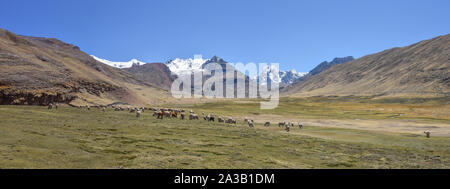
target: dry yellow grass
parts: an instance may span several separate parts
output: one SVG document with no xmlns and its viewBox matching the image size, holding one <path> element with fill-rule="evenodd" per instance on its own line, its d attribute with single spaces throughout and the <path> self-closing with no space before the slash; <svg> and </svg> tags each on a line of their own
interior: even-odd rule
<svg viewBox="0 0 450 189">
<path fill-rule="evenodd" d="M 39 106 L 0 106 L 0 164 L 0 168 L 164 168 L 248 168 L 252 169 L 267 168 L 450 168 L 449 137 L 438 137 L 426 138 L 422 135 L 370 131 L 324 127 L 314 127 L 307 125 L 302 129 L 294 128 L 288 133 L 278 126 L 265 127 L 260 124 L 251 129 L 241 122 L 234 126 L 228 124 L 198 120 L 193 121 L 176 119 L 159 120 L 151 116 L 152 111 L 145 111 L 139 119 L 127 112 L 117 112 L 108 108 L 107 112 L 94 108 L 90 110 L 62 106 L 57 110 Z"/>
<path fill-rule="evenodd" d="M 223 116 L 231 116 L 242 120 L 246 117 L 254 120 L 259 123 L 263 123 L 267 121 L 274 123 L 286 121 L 291 122 L 301 122 L 313 126 L 320 126 L 346 128 L 378 131 L 389 132 L 422 134 L 423 130 L 431 130 L 433 135 L 444 136 L 450 136 L 450 111 L 449 98 L 384 98 L 380 99 L 376 98 L 360 97 L 316 97 L 312 98 L 281 98 L 278 108 L 272 110 L 259 110 L 259 101 L 254 100 L 214 102 L 192 105 L 187 105 L 183 107 L 197 109 L 200 112 L 205 112 Z"/>
</svg>

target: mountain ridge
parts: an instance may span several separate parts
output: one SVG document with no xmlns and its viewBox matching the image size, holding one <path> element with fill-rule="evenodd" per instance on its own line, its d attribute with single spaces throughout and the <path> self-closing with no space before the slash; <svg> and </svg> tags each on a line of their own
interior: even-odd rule
<svg viewBox="0 0 450 189">
<path fill-rule="evenodd" d="M 310 78 L 303 82 L 299 82 L 292 86 L 286 91 L 284 91 L 286 96 L 331 96 L 335 95 L 342 96 L 350 95 L 373 96 L 448 96 L 450 93 L 450 72 L 448 71 L 450 67 L 450 33 L 430 39 L 421 41 L 405 47 L 398 47 L 385 50 L 378 53 L 371 54 L 342 64 L 336 65 Z"/>
<path fill-rule="evenodd" d="M 108 66 L 97 61 L 74 45 L 65 43 L 57 39 L 26 36 L 17 35 L 4 29 L 0 29 L 0 104 L 25 104 L 44 105 L 53 102 L 67 103 L 74 105 L 103 105 L 115 103 L 142 104 L 152 102 L 137 92 L 137 88 L 153 93 L 155 99 L 162 94 L 167 92 L 152 84 L 144 82 L 136 78 L 131 74 L 123 70 Z"/>
<path fill-rule="evenodd" d="M 173 81 L 177 78 L 164 63 L 147 63 L 143 64 L 134 64 L 130 67 L 129 68 L 125 68 L 123 69 L 131 73 L 137 78 L 141 80 L 146 82 L 151 83 L 164 89 L 169 90 Z"/>
<path fill-rule="evenodd" d="M 195 58 L 186 58 L 188 59 L 177 58 L 173 60 L 168 60 L 165 64 L 169 69 L 173 75 L 178 75 L 189 74 L 192 72 L 200 71 L 207 65 L 211 63 L 218 63 L 224 67 L 228 63 L 218 56 L 214 55 L 211 59 Z M 292 83 L 296 80 L 308 73 L 306 72 L 298 72 L 294 69 L 290 69 L 292 70 L 279 71 L 280 81 L 271 81 L 274 82 L 279 82 L 282 86 L 288 85 Z M 98 61 L 113 67 L 124 69 L 126 70 L 136 64 L 141 65 L 148 64 L 148 63 L 140 61 L 134 58 L 127 62 L 119 62 L 111 61 L 106 59 L 100 58 L 94 55 L 90 55 Z M 134 69 L 135 72 L 138 71 Z"/>
</svg>

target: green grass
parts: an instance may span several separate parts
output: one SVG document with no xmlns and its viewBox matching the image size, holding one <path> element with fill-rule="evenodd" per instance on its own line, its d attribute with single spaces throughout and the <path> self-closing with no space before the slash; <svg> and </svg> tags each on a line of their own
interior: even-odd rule
<svg viewBox="0 0 450 189">
<path fill-rule="evenodd" d="M 259 124 L 253 129 L 243 125 L 231 126 L 224 124 L 174 119 L 156 120 L 147 110 L 139 120 L 132 114 L 125 112 L 115 112 L 110 109 L 105 113 L 98 109 L 87 110 L 65 107 L 55 110 L 48 110 L 44 107 L 32 106 L 0 106 L 0 168 L 168 168 L 450 168 L 450 137 L 434 137 L 427 139 L 421 135 L 390 133 L 334 128 L 305 126 L 302 130 L 294 127 L 289 134 L 277 127 L 267 128 Z M 216 109 L 213 105 L 206 104 L 202 106 L 205 110 Z M 234 108 L 238 113 L 244 110 Z M 249 113 L 259 113 L 258 109 Z M 226 108 L 222 111 L 233 111 Z"/>
</svg>

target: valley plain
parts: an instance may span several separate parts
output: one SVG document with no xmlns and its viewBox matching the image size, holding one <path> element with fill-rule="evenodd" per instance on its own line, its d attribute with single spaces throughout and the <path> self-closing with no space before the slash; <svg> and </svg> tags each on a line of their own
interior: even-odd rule
<svg viewBox="0 0 450 189">
<path fill-rule="evenodd" d="M 140 118 L 136 118 L 135 114 L 108 108 L 106 112 L 96 108 L 90 110 L 64 106 L 50 110 L 43 106 L 16 106 L 4 105 L 0 107 L 0 168 L 189 168 L 356 168 L 450 168 L 450 123 L 448 97 L 436 98 L 383 98 L 353 97 L 313 97 L 309 98 L 281 98 L 279 108 L 272 110 L 260 110 L 256 100 L 210 102 L 201 104 L 167 105 L 165 107 L 192 109 L 197 113 L 205 112 L 220 116 L 230 116 L 238 120 L 236 125 L 198 120 L 163 119 L 159 120 L 152 116 L 153 111 L 145 111 Z M 278 126 L 278 121 L 299 121 L 303 123 L 303 128 L 294 127 L 288 132 Z M 255 128 L 250 128 L 243 121 L 244 116 L 256 121 Z M 431 130 L 431 138 L 424 137 L 423 130 Z M 271 121 L 271 127 L 262 126 L 265 121 Z"/>
</svg>

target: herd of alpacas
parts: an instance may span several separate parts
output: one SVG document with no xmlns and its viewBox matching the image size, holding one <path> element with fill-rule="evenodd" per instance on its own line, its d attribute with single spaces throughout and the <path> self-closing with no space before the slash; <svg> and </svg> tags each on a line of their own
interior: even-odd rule
<svg viewBox="0 0 450 189">
<path fill-rule="evenodd" d="M 105 112 L 108 107 L 112 108 L 115 111 L 127 111 L 130 113 L 135 113 L 137 118 L 140 118 L 142 113 L 147 110 L 153 111 L 153 117 L 156 117 L 156 119 L 165 119 L 163 118 L 169 119 L 178 118 L 182 120 L 186 119 L 193 120 L 199 120 L 200 116 L 190 109 L 188 116 L 186 116 L 186 112 L 184 109 L 162 108 L 155 108 L 139 107 L 141 108 L 135 107 L 131 108 L 129 107 L 125 108 L 118 106 L 111 105 L 111 106 L 95 106 L 95 108 L 100 109 Z M 203 120 L 210 122 L 215 122 L 217 117 L 217 122 L 221 123 L 225 123 L 237 125 L 237 121 L 231 117 L 227 117 L 217 116 L 211 114 L 205 114 L 205 112 L 202 112 L 202 116 Z M 288 133 L 293 126 L 297 125 L 300 130 L 304 127 L 299 121 L 296 125 L 294 122 L 279 122 L 278 126 L 285 129 Z M 252 119 L 244 118 L 244 124 L 248 124 L 249 128 L 254 128 L 255 124 Z M 54 109 L 52 108 L 58 109 L 59 104 L 55 103 L 51 103 L 48 105 L 48 109 Z M 86 108 L 87 110 L 91 110 L 91 106 L 87 105 L 85 106 L 77 106 L 77 108 Z M 264 123 L 264 126 L 268 127 L 272 124 L 268 121 Z"/>
<path fill-rule="evenodd" d="M 148 108 L 144 107 L 138 108 L 137 107 L 131 108 L 129 107 L 125 108 L 118 106 L 110 105 L 112 106 L 94 106 L 100 109 L 104 112 L 106 112 L 106 108 L 110 107 L 117 111 L 128 111 L 131 113 L 136 113 L 136 117 L 140 118 L 142 113 L 147 110 L 153 110 L 153 116 L 158 119 L 171 118 L 179 118 L 183 120 L 186 119 L 186 111 L 183 109 L 161 108 Z M 279 122 L 278 125 L 280 128 L 284 128 L 288 133 L 291 127 L 297 125 L 300 130 L 304 127 L 299 121 L 296 125 L 294 122 Z M 216 120 L 220 123 L 237 124 L 237 121 L 231 117 L 223 117 L 219 116 Z M 211 122 L 215 122 L 215 116 L 210 114 L 206 115 L 203 111 L 202 116 L 205 121 Z M 188 119 L 191 120 L 199 120 L 199 115 L 190 109 Z M 244 124 L 249 124 L 247 125 L 252 128 L 256 125 L 252 119 L 244 118 Z M 48 105 L 48 109 L 54 109 L 52 108 L 58 109 L 59 104 L 55 103 L 51 103 Z M 428 131 L 423 131 L 427 138 L 431 138 L 431 132 L 427 130 Z M 91 110 L 91 107 L 88 105 L 84 106 L 78 106 L 80 109 L 84 107 L 88 110 Z M 264 123 L 264 126 L 269 127 L 272 123 L 268 121 Z"/>
</svg>

